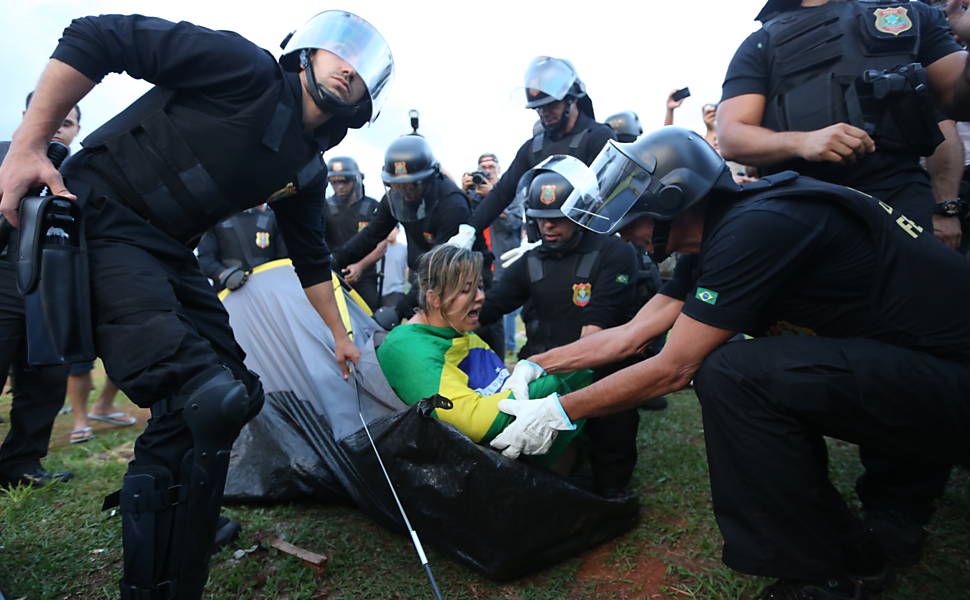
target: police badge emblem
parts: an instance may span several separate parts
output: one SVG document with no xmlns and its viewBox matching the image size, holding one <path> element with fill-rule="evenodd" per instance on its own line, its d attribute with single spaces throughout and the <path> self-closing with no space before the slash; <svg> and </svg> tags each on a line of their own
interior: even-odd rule
<svg viewBox="0 0 970 600">
<path fill-rule="evenodd" d="M 873 13 L 875 17 L 875 27 L 878 31 L 894 35 L 898 35 L 912 28 L 913 24 L 909 17 L 907 8 L 903 7 L 892 7 L 894 8 L 875 9 Z"/>
<path fill-rule="evenodd" d="M 408 174 L 406 161 L 394 162 L 394 175 L 406 175 Z"/>
<path fill-rule="evenodd" d="M 341 161 L 333 161 L 331 170 L 335 172 L 343 171 L 343 165 Z"/>
<path fill-rule="evenodd" d="M 536 97 L 540 94 L 541 90 L 537 88 L 539 88 L 540 82 L 538 78 L 534 78 L 527 83 L 527 94 L 531 97 Z"/>
<path fill-rule="evenodd" d="M 576 306 L 583 307 L 589 303 L 591 299 L 591 283 L 580 283 L 572 285 L 573 292 L 572 301 Z"/>
<path fill-rule="evenodd" d="M 548 185 L 544 185 L 541 187 L 539 199 L 541 203 L 548 205 L 553 204 L 556 200 L 556 189 L 555 185 L 552 184 Z"/>
<path fill-rule="evenodd" d="M 269 232 L 261 231 L 256 232 L 255 240 L 256 246 L 260 248 L 267 248 L 270 244 L 270 236 Z"/>
</svg>

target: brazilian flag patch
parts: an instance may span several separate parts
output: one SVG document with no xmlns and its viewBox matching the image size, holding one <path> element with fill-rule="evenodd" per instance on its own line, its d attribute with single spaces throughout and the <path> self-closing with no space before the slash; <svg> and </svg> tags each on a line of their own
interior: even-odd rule
<svg viewBox="0 0 970 600">
<path fill-rule="evenodd" d="M 629 282 L 629 275 L 625 274 L 618 274 L 615 278 L 615 282 L 622 284 L 628 284 Z"/>
<path fill-rule="evenodd" d="M 717 301 L 718 296 L 718 292 L 707 289 L 706 288 L 698 287 L 694 297 L 706 303 L 711 305 L 715 305 Z"/>
</svg>

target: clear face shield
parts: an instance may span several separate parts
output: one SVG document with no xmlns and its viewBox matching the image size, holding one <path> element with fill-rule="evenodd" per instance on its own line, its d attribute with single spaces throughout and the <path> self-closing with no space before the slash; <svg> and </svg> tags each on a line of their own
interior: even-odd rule
<svg viewBox="0 0 970 600">
<path fill-rule="evenodd" d="M 574 190 L 561 209 L 564 214 L 579 225 L 598 233 L 613 233 L 620 220 L 637 202 L 641 195 L 662 186 L 641 163 L 626 155 L 614 141 L 610 140 L 588 169 L 593 177 L 592 185 L 582 188 L 574 186 Z"/>
<path fill-rule="evenodd" d="M 355 14 L 338 10 L 332 10 L 317 14 L 291 36 L 283 50 L 287 54 L 303 49 L 322 49 L 334 54 L 349 64 L 354 69 L 365 85 L 372 107 L 370 121 L 374 121 L 379 113 L 393 76 L 394 64 L 391 52 L 384 38 L 370 23 Z"/>
<path fill-rule="evenodd" d="M 386 195 L 392 216 L 400 223 L 405 223 L 419 221 L 425 218 L 428 213 L 427 202 L 424 197 L 425 187 L 425 180 L 412 182 L 385 184 Z"/>
<path fill-rule="evenodd" d="M 543 56 L 533 59 L 525 73 L 524 86 L 526 101 L 526 108 L 534 108 L 555 101 L 562 100 L 576 80 L 576 72 L 569 63 L 564 60 Z"/>
</svg>

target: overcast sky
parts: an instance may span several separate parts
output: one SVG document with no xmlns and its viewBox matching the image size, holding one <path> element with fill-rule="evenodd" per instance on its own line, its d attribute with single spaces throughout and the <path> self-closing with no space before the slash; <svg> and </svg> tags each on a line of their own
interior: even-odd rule
<svg viewBox="0 0 970 600">
<path fill-rule="evenodd" d="M 283 36 L 321 10 L 339 8 L 355 12 L 375 25 L 388 40 L 396 61 L 395 79 L 379 120 L 373 125 L 353 132 L 327 156 L 346 155 L 356 157 L 365 172 L 369 195 L 379 197 L 382 156 L 387 144 L 410 129 L 407 113 L 412 107 L 421 111 L 421 130 L 444 168 L 456 176 L 473 167 L 479 153 L 494 152 L 506 166 L 520 145 L 529 137 L 537 113 L 524 109 L 523 73 L 530 60 L 539 54 L 570 58 L 585 82 L 599 120 L 622 110 L 636 110 L 646 130 L 663 125 L 665 97 L 672 89 L 689 86 L 693 94 L 676 113 L 676 124 L 702 131 L 701 105 L 718 100 L 724 72 L 738 44 L 758 26 L 753 20 L 764 0 L 585 1 L 529 2 L 467 2 L 449 1 L 328 3 L 279 0 L 264 3 L 168 0 L 164 2 L 88 0 L 84 2 L 37 0 L 0 0 L 0 82 L 0 140 L 9 139 L 20 118 L 25 94 L 32 89 L 61 32 L 73 17 L 101 13 L 142 13 L 237 32 L 277 55 Z M 82 101 L 82 133 L 72 149 L 80 149 L 79 140 L 148 89 L 148 84 L 120 75 L 110 75 Z"/>
</svg>

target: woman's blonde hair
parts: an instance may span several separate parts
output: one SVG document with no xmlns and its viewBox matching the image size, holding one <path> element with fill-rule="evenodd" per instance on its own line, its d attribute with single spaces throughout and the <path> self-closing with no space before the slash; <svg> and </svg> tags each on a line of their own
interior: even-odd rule
<svg viewBox="0 0 970 600">
<path fill-rule="evenodd" d="M 418 272 L 419 293 L 418 298 L 419 308 L 427 313 L 427 291 L 433 291 L 441 300 L 441 311 L 446 312 L 455 299 L 462 291 L 467 281 L 471 279 L 476 287 L 480 282 L 482 271 L 482 255 L 477 252 L 446 244 L 435 247 L 420 258 Z"/>
</svg>

